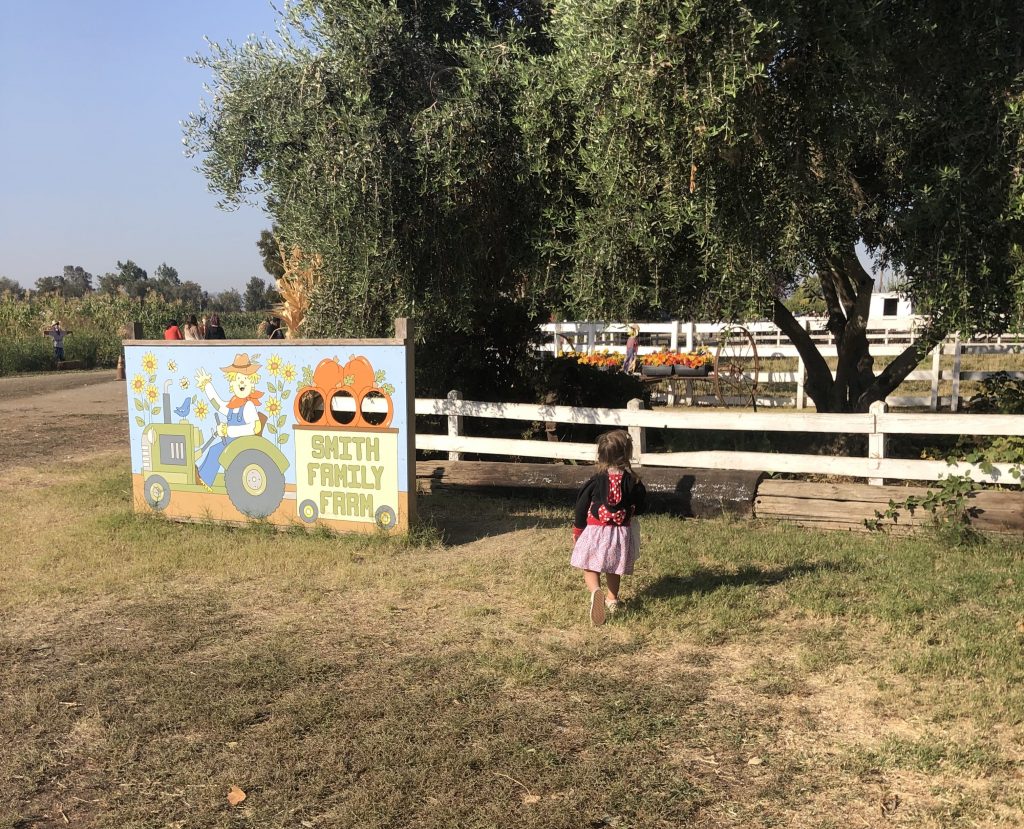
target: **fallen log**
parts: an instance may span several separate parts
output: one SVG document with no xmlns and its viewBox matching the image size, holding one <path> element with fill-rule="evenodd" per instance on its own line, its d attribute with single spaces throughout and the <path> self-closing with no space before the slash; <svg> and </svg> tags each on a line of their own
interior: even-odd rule
<svg viewBox="0 0 1024 829">
<path fill-rule="evenodd" d="M 693 469 L 670 467 L 643 467 L 636 470 L 647 488 L 650 510 L 689 517 L 710 517 L 726 514 L 751 516 L 758 484 L 765 474 L 758 472 L 715 469 Z M 500 493 L 527 488 L 537 491 L 565 495 L 576 490 L 595 473 L 592 465 L 579 465 L 469 461 L 418 461 L 417 466 L 417 487 L 420 492 L 467 489 Z"/>
</svg>

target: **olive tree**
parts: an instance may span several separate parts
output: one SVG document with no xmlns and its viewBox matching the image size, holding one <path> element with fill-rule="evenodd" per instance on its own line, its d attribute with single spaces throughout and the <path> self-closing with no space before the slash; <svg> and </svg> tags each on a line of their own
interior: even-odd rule
<svg viewBox="0 0 1024 829">
<path fill-rule="evenodd" d="M 196 61 L 212 73 L 212 96 L 186 124 L 186 142 L 227 207 L 252 197 L 263 198 L 281 248 L 317 255 L 322 263 L 303 328 L 310 336 L 386 335 L 395 316 L 412 315 L 428 345 L 446 355 L 421 366 L 424 377 L 431 367 L 448 373 L 474 349 L 496 362 L 491 373 L 507 370 L 507 360 L 524 353 L 522 333 L 533 330 L 528 286 L 536 258 L 530 240 L 540 213 L 541 197 L 527 168 L 515 115 L 524 61 L 547 48 L 542 31 L 543 10 L 541 2 L 413 2 L 409 0 L 305 0 L 287 5 L 277 41 L 250 41 L 239 47 L 215 45 Z"/>
<path fill-rule="evenodd" d="M 862 410 L 897 386 L 936 342 L 952 331 L 999 330 L 1019 320 L 1022 306 L 1021 217 L 1021 137 L 1024 37 L 1019 0 L 991 0 L 970 4 L 857 1 L 833 4 L 795 0 L 686 0 L 640 3 L 617 0 L 564 0 L 555 5 L 549 31 L 559 49 L 535 64 L 521 119 L 530 142 L 532 166 L 551 195 L 537 242 L 547 253 L 551 284 L 578 313 L 623 317 L 655 305 L 677 313 L 704 311 L 726 318 L 770 315 L 799 349 L 808 370 L 807 390 L 820 411 Z M 901 276 L 902 288 L 932 322 L 920 341 L 877 372 L 864 334 L 873 281 L 854 253 L 861 242 Z M 819 280 L 839 356 L 835 378 L 818 349 L 781 300 L 807 277 Z"/>
</svg>

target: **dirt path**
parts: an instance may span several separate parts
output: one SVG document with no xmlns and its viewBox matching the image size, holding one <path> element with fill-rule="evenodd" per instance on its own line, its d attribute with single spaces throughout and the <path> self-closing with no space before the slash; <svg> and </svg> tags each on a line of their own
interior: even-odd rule
<svg viewBox="0 0 1024 829">
<path fill-rule="evenodd" d="M 128 451 L 127 395 L 124 383 L 115 380 L 115 371 L 104 370 L 88 372 L 67 372 L 0 378 L 0 469 L 31 465 L 47 460 L 66 460 L 121 447 Z"/>
</svg>

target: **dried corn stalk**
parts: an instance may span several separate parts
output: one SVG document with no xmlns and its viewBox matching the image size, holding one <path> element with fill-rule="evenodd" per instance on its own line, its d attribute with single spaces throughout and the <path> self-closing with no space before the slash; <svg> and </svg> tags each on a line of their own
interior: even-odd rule
<svg viewBox="0 0 1024 829">
<path fill-rule="evenodd" d="M 283 322 L 289 338 L 296 336 L 300 325 L 309 308 L 313 288 L 319 277 L 323 258 L 318 254 L 307 254 L 295 245 L 288 251 L 278 243 L 285 274 L 276 280 L 278 290 L 282 297 L 282 302 L 276 309 L 276 313 Z"/>
</svg>

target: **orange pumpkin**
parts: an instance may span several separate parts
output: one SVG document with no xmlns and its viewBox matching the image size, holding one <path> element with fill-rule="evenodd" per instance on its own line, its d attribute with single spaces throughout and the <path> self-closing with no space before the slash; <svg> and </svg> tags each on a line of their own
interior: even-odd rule
<svg viewBox="0 0 1024 829">
<path fill-rule="evenodd" d="M 341 425 L 351 428 L 384 429 L 389 426 L 394 414 L 393 402 L 390 396 L 378 387 L 372 365 L 366 357 L 353 355 L 343 367 L 337 358 L 323 359 L 313 373 L 313 384 L 297 390 L 293 408 L 297 422 L 310 423 L 300 412 L 300 402 L 306 392 L 313 391 L 320 395 L 325 410 L 316 422 L 325 422 L 330 425 Z M 364 397 L 374 392 L 386 401 L 387 413 L 382 423 L 371 423 L 366 420 L 361 409 Z M 355 409 L 352 419 L 347 422 L 331 422 L 339 419 L 335 414 L 328 415 L 328 411 L 333 411 L 330 401 L 339 392 L 353 398 Z"/>
</svg>

